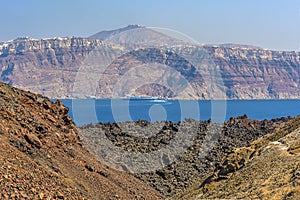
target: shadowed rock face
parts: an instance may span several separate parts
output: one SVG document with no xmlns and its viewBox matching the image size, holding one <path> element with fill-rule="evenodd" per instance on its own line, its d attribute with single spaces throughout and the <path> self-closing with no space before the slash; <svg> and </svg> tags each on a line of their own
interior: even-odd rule
<svg viewBox="0 0 300 200">
<path fill-rule="evenodd" d="M 76 128 L 68 114 L 68 109 L 59 101 L 51 102 L 48 98 L 28 92 L 13 88 L 6 84 L 0 83 L 0 173 L 1 177 L 0 186 L 0 199 L 7 199 L 98 199 L 162 199 L 162 196 L 141 181 L 126 173 L 116 171 L 102 164 L 83 147 Z"/>
<path fill-rule="evenodd" d="M 149 94 L 164 96 L 171 95 L 175 98 L 189 98 L 210 99 L 215 92 L 204 78 L 220 75 L 217 79 L 217 86 L 224 90 L 228 99 L 271 99 L 298 98 L 300 93 L 299 88 L 300 57 L 298 52 L 273 51 L 254 48 L 234 47 L 215 47 L 205 46 L 200 48 L 195 46 L 182 44 L 163 48 L 150 48 L 137 50 L 128 44 L 124 46 L 95 39 L 75 38 L 60 38 L 39 40 L 25 39 L 17 40 L 0 44 L 0 80 L 15 86 L 51 97 L 77 97 L 84 98 L 88 96 L 105 97 L 110 97 L 114 95 L 116 84 L 113 80 L 119 80 L 125 77 L 132 81 L 137 77 L 128 75 L 128 69 L 134 70 L 143 65 L 143 73 L 150 76 L 164 75 L 158 80 L 153 80 L 145 86 L 141 84 L 137 86 L 128 83 L 126 90 L 129 94 L 135 91 L 142 91 Z M 172 86 L 177 85 L 179 91 L 186 86 L 178 78 L 180 74 L 190 85 L 192 89 L 181 95 L 177 95 Z M 159 71 L 148 66 L 154 64 L 167 66 Z M 164 70 L 170 69 L 177 71 L 177 75 L 170 73 L 164 74 Z M 82 87 L 84 92 L 73 91 L 76 85 Z M 132 29 L 140 32 L 146 28 L 140 27 Z M 127 64 L 127 71 L 117 71 L 121 69 Z M 216 74 L 209 73 L 211 69 L 218 70 Z M 192 62 L 195 58 L 200 59 L 199 63 Z M 154 83 L 162 85 L 167 88 L 158 87 Z"/>
</svg>

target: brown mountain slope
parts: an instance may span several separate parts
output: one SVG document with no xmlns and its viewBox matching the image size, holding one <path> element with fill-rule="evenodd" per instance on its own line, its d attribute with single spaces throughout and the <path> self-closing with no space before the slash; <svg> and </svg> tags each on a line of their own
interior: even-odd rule
<svg viewBox="0 0 300 200">
<path fill-rule="evenodd" d="M 213 199 L 217 198 L 244 199 L 300 199 L 300 115 L 297 118 L 290 121 L 272 134 L 268 134 L 251 143 L 248 147 L 237 148 L 233 153 L 226 157 L 216 170 L 200 183 L 192 187 L 182 195 L 178 195 L 175 199 Z"/>
<path fill-rule="evenodd" d="M 160 199 L 163 197 L 137 179 L 126 173 L 119 172 L 111 169 L 101 164 L 89 153 L 83 148 L 79 139 L 75 125 L 67 114 L 68 109 L 62 105 L 60 101 L 54 103 L 40 95 L 36 95 L 29 92 L 25 92 L 2 83 L 0 83 L 0 176 L 0 198 L 3 199 L 69 199 Z"/>
</svg>

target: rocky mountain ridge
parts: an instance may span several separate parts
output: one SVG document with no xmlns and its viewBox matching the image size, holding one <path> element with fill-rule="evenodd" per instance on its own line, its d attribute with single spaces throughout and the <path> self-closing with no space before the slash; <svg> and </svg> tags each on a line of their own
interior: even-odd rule
<svg viewBox="0 0 300 200">
<path fill-rule="evenodd" d="M 88 50 L 88 48 L 92 48 L 97 45 L 101 44 L 102 42 L 98 40 L 94 40 L 90 39 L 70 37 L 60 38 L 60 37 L 48 39 L 40 39 L 42 40 L 35 39 L 28 37 L 22 37 L 11 41 L 0 43 L 0 56 L 4 57 L 10 55 L 21 55 L 25 53 L 30 52 L 43 51 L 43 53 L 47 53 L 48 51 L 55 50 L 55 48 L 61 48 L 59 49 L 68 48 L 71 50 L 74 48 L 78 49 L 83 47 L 86 48 L 82 50 Z"/>
<path fill-rule="evenodd" d="M 300 94 L 300 52 L 273 51 L 255 48 L 224 46 L 200 46 L 177 42 L 160 33 L 138 26 L 128 28 L 118 32 L 107 32 L 104 42 L 94 38 L 58 38 L 36 40 L 24 37 L 14 41 L 0 43 L 0 80 L 23 89 L 42 94 L 51 98 L 86 98 L 92 96 L 100 98 L 122 97 L 128 95 L 143 93 L 156 96 L 168 96 L 175 99 L 214 99 L 214 94 L 220 91 L 225 94 L 220 98 L 235 99 L 298 99 Z M 128 84 L 122 88 L 123 94 L 116 93 L 116 85 L 126 78 Z M 137 41 L 132 38 L 128 32 L 125 38 L 126 31 L 135 31 L 134 36 Z M 151 77 L 145 85 L 140 76 Z M 156 71 L 149 67 L 154 65 L 159 66 L 165 66 Z M 157 58 L 153 58 L 153 52 L 160 52 Z M 215 86 L 211 86 L 210 79 L 214 79 Z M 177 89 L 184 89 L 183 93 L 179 95 Z M 185 68 L 191 69 L 191 73 L 187 73 Z M 120 68 L 128 69 L 121 73 Z M 176 60 L 170 66 L 171 59 Z M 145 44 L 148 40 L 151 45 Z M 147 50 L 148 53 L 139 53 Z M 138 42 L 134 46 L 132 42 Z M 161 39 L 165 43 L 160 43 Z M 186 88 L 187 84 L 191 87 Z"/>
</svg>

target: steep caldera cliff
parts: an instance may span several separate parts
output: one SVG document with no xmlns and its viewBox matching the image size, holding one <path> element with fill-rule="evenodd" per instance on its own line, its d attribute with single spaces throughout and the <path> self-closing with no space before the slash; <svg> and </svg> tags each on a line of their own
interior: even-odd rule
<svg viewBox="0 0 300 200">
<path fill-rule="evenodd" d="M 219 66 L 226 92 L 227 97 L 231 99 L 272 99 L 299 98 L 300 91 L 299 88 L 300 79 L 299 75 L 300 69 L 300 56 L 299 52 L 293 52 L 275 51 L 258 49 L 236 48 L 206 47 L 215 64 Z"/>
<path fill-rule="evenodd" d="M 144 93 L 155 96 L 165 96 L 184 99 L 194 98 L 203 99 L 221 98 L 236 99 L 297 99 L 300 94 L 299 86 L 300 52 L 289 52 L 265 50 L 258 48 L 199 46 L 183 43 L 176 43 L 172 41 L 171 45 L 164 43 L 160 44 L 156 41 L 155 45 L 130 44 L 122 45 L 124 41 L 117 40 L 118 42 L 106 40 L 102 41 L 94 38 L 76 38 L 59 38 L 36 40 L 28 38 L 22 38 L 0 44 L 0 81 L 31 91 L 45 95 L 51 98 L 55 97 L 66 98 L 76 97 L 83 98 L 92 96 L 101 97 L 122 97 L 128 95 Z M 150 31 L 143 32 L 144 27 L 139 27 L 138 32 L 144 34 Z M 154 41 L 155 35 L 152 30 L 151 41 Z M 163 38 L 160 33 L 159 38 Z"/>
</svg>

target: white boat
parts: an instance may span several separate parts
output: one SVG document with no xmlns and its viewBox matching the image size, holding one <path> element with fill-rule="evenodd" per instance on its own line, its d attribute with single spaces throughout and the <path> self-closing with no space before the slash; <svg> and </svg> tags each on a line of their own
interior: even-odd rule
<svg viewBox="0 0 300 200">
<path fill-rule="evenodd" d="M 144 100 L 158 102 L 164 102 L 168 101 L 168 98 L 166 97 L 155 97 L 147 95 L 131 95 L 133 96 L 128 96 L 123 99 L 126 100 Z"/>
</svg>

